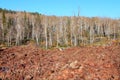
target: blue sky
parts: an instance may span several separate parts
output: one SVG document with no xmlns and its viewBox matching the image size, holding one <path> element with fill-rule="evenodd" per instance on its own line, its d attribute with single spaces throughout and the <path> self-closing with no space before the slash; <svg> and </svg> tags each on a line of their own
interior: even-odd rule
<svg viewBox="0 0 120 80">
<path fill-rule="evenodd" d="M 79 9 L 81 17 L 82 16 L 91 17 L 98 16 L 103 17 L 107 17 L 118 18 L 120 17 L 120 0 L 0 0 L 0 8 L 4 8 L 13 10 L 22 11 L 36 12 L 37 12 L 48 15 L 65 16 L 73 16 L 75 12 L 76 16 L 77 14 Z"/>
</svg>

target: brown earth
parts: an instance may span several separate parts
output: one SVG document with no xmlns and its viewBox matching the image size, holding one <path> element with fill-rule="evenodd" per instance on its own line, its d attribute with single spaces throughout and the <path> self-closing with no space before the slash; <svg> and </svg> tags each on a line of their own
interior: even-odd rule
<svg viewBox="0 0 120 80">
<path fill-rule="evenodd" d="M 115 46 L 97 47 L 78 47 L 70 48 L 60 51 L 59 49 L 49 50 L 43 50 L 31 45 L 25 45 L 27 46 L 22 46 L 9 48 L 4 50 L 0 50 L 0 80 L 120 80 L 120 46 Z"/>
</svg>

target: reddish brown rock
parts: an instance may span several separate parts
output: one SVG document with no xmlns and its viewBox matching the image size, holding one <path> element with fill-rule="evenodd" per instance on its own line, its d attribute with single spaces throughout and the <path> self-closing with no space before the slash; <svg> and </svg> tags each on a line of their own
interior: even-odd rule
<svg viewBox="0 0 120 80">
<path fill-rule="evenodd" d="M 59 49 L 49 50 L 45 50 L 47 51 L 38 48 L 32 45 L 26 45 L 28 46 L 23 46 L 8 48 L 9 49 L 0 50 L 0 79 L 7 80 L 48 80 L 46 79 L 53 80 L 120 80 L 120 46 L 116 46 L 100 47 L 77 47 L 65 49 L 61 51 Z"/>
</svg>

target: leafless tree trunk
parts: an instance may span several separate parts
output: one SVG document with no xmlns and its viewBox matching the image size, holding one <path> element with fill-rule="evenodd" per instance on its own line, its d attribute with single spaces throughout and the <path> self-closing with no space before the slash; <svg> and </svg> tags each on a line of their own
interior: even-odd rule
<svg viewBox="0 0 120 80">
<path fill-rule="evenodd" d="M 48 43 L 47 30 L 47 17 L 45 17 L 45 21 L 44 25 L 45 29 L 44 27 L 45 39 L 45 46 L 47 50 L 48 47 Z"/>
</svg>

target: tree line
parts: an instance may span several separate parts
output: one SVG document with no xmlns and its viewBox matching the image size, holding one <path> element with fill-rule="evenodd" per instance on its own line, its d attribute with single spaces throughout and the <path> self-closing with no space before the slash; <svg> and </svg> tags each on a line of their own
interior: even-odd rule
<svg viewBox="0 0 120 80">
<path fill-rule="evenodd" d="M 106 38 L 108 40 L 118 39 L 120 36 L 120 19 L 113 19 L 105 17 L 104 18 L 98 17 L 87 17 L 79 16 L 79 13 L 76 17 L 76 15 L 68 17 L 69 16 L 63 16 L 59 17 L 55 16 L 50 16 L 42 15 L 38 13 L 34 13 L 26 12 L 27 11 L 20 12 L 5 10 L 0 8 L 0 44 L 3 44 L 7 46 L 22 45 L 27 43 L 28 42 L 35 42 L 37 46 L 43 47 L 47 49 L 47 48 L 63 46 L 63 47 L 72 46 L 79 46 L 83 45 L 92 44 L 96 42 L 98 42 L 102 40 L 102 38 Z"/>
</svg>

